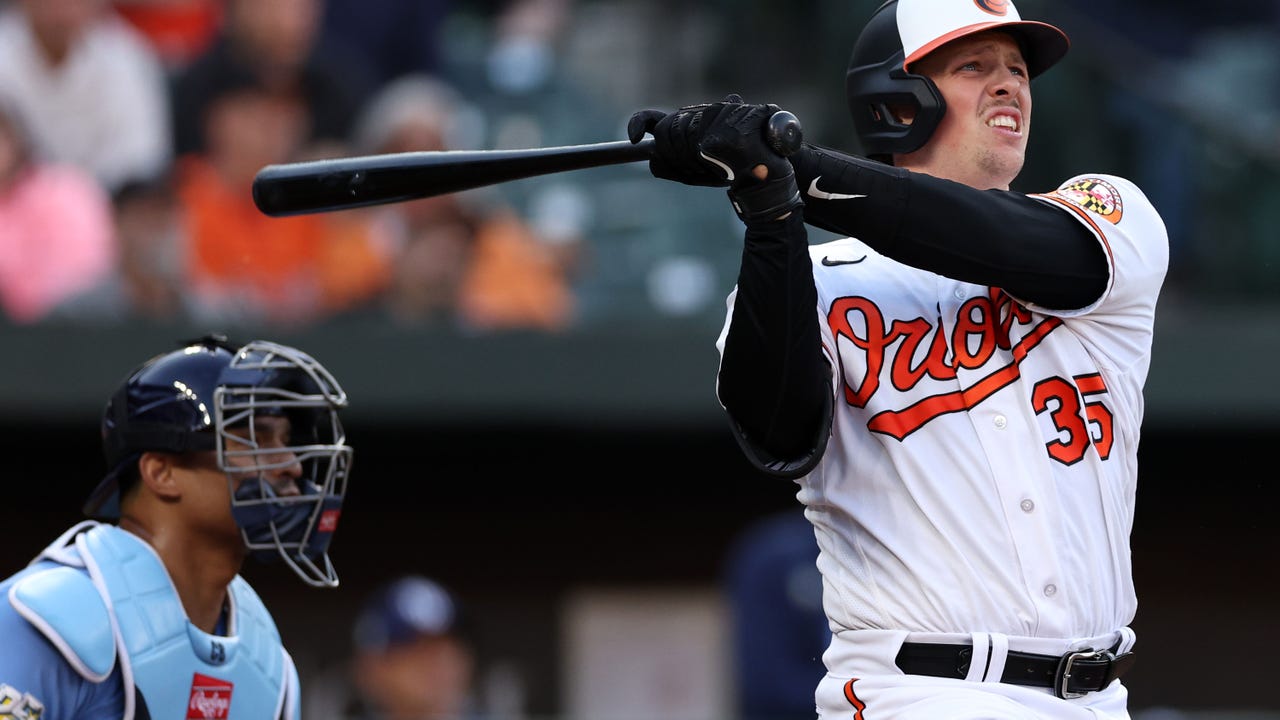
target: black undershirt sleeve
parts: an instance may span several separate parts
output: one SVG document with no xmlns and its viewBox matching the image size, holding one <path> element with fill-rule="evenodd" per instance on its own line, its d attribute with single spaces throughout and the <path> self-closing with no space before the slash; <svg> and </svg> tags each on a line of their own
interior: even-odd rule
<svg viewBox="0 0 1280 720">
<path fill-rule="evenodd" d="M 1108 281 L 1109 263 L 1099 242 L 1085 226 L 1063 210 L 1018 192 L 994 190 L 980 191 L 955 182 L 903 170 L 817 146 L 806 145 L 791 158 L 805 203 L 804 214 L 808 224 L 843 235 L 855 237 L 895 260 L 954 279 L 1001 288 L 1018 299 L 1052 309 L 1074 309 L 1088 306 L 1100 297 Z M 813 191 L 866 197 L 837 199 L 815 197 Z"/>
<path fill-rule="evenodd" d="M 791 158 L 805 205 L 785 219 L 753 224 L 747 227 L 734 307 L 720 365 L 717 392 L 747 458 L 761 470 L 785 477 L 798 477 L 813 469 L 825 449 L 832 416 L 831 370 L 823 354 L 816 318 L 817 300 L 805 224 L 862 240 L 879 252 L 904 263 L 959 280 L 1003 288 L 1017 298 L 1051 308 L 1081 308 L 1095 301 L 1105 289 L 1109 270 L 1106 257 L 1093 234 L 1066 213 L 1022 194 L 1003 191 L 984 191 L 807 144 Z M 853 198 L 815 198 L 814 192 L 864 196 Z"/>
<path fill-rule="evenodd" d="M 830 370 L 822 354 L 817 315 L 817 298 L 803 216 L 798 210 L 785 219 L 753 224 L 747 228 L 733 311 L 721 359 L 717 390 L 746 457 L 758 468 L 775 475 L 795 478 L 808 472 L 822 456 L 830 426 L 831 410 Z"/>
</svg>

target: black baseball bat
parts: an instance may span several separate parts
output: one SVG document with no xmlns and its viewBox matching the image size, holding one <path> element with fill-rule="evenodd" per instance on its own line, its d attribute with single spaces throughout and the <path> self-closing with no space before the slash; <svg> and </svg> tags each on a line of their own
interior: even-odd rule
<svg viewBox="0 0 1280 720">
<path fill-rule="evenodd" d="M 556 147 L 504 150 L 419 151 L 329 159 L 266 166 L 256 174 L 252 187 L 253 200 L 262 213 L 275 217 L 334 211 L 432 197 L 534 176 L 650 159 L 656 141 L 645 139 L 635 144 L 623 141 Z M 790 155 L 801 146 L 802 134 L 798 120 L 790 112 L 780 111 L 770 117 L 765 130 L 768 141 L 779 154 Z"/>
</svg>

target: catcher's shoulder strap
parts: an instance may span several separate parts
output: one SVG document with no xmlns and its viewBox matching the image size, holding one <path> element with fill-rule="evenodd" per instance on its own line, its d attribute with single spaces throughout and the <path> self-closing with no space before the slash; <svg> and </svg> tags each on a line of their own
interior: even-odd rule
<svg viewBox="0 0 1280 720">
<path fill-rule="evenodd" d="M 17 612 L 42 633 L 59 651 L 67 661 L 81 676 L 94 683 L 102 682 L 109 676 L 116 662 L 116 642 L 109 613 L 91 578 L 83 569 L 62 565 L 34 571 L 10 587 L 9 600 Z"/>
</svg>

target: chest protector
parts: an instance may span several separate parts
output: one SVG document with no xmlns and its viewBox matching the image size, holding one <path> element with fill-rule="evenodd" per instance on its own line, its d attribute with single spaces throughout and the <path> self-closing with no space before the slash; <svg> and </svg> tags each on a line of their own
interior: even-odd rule
<svg viewBox="0 0 1280 720">
<path fill-rule="evenodd" d="M 227 636 L 209 635 L 191 624 L 162 562 L 151 547 L 132 534 L 111 525 L 84 522 L 72 528 L 42 552 L 33 564 L 43 566 L 16 583 L 12 600 L 19 611 L 59 649 L 72 667 L 91 682 L 104 682 L 118 661 L 124 685 L 125 720 L 153 718 L 245 719 L 268 718 L 295 720 L 300 716 L 298 675 L 268 611 L 250 585 L 237 575 L 228 587 L 229 607 Z"/>
</svg>

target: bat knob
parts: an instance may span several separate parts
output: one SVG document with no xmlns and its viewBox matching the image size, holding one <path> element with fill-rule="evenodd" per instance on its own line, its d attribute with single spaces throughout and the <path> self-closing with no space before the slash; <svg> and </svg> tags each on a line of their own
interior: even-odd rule
<svg viewBox="0 0 1280 720">
<path fill-rule="evenodd" d="M 789 111 L 779 110 L 769 117 L 766 127 L 767 139 L 772 149 L 781 155 L 788 156 L 800 149 L 803 139 L 802 129 L 798 118 Z"/>
</svg>

